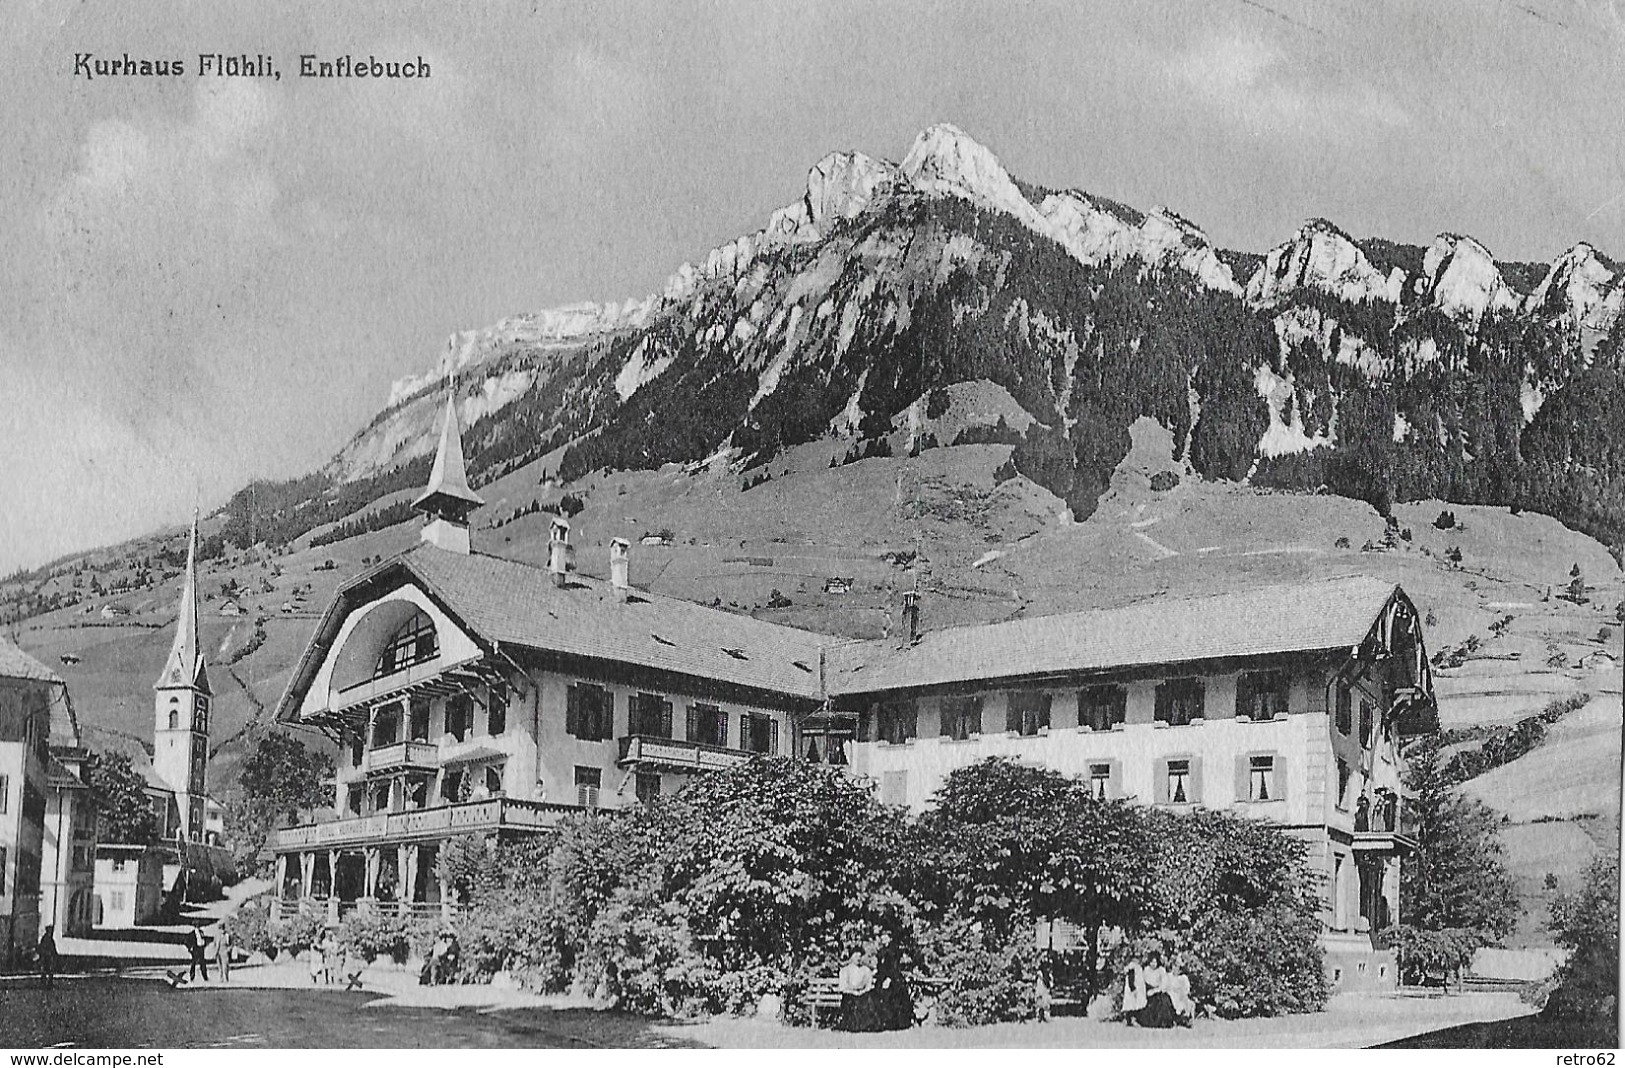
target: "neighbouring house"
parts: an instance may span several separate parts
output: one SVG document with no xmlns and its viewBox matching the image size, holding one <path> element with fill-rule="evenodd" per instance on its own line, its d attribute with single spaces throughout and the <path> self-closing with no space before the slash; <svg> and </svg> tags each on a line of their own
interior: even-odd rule
<svg viewBox="0 0 1625 1068">
<path fill-rule="evenodd" d="M 111 604 L 107 604 L 101 609 L 101 613 L 102 618 L 110 620 L 128 617 L 130 613 L 125 608 Z"/>
<path fill-rule="evenodd" d="M 14 964 L 22 953 L 33 948 L 42 925 L 41 912 L 41 867 L 51 763 L 50 744 L 51 706 L 65 686 L 60 677 L 7 640 L 0 638 L 0 963 Z"/>
<path fill-rule="evenodd" d="M 243 611 L 240 605 L 234 600 L 227 600 L 222 603 L 217 610 L 219 615 L 226 617 L 236 617 L 241 615 Z"/>
<path fill-rule="evenodd" d="M 165 891 L 164 872 L 167 850 L 151 846 L 102 843 L 97 850 L 95 866 L 96 926 L 108 928 L 128 928 L 155 923 L 161 919 Z"/>
<path fill-rule="evenodd" d="M 59 654 L 59 661 L 64 665 L 75 665 L 80 663 L 80 657 L 74 654 L 68 653 Z"/>
<path fill-rule="evenodd" d="M 843 595 L 851 592 L 853 584 L 853 578 L 831 577 L 825 581 L 823 589 L 826 594 L 832 594 Z"/>
<path fill-rule="evenodd" d="M 333 818 L 281 830 L 272 843 L 281 900 L 321 900 L 334 920 L 358 904 L 436 912 L 451 893 L 435 876 L 437 854 L 454 835 L 512 836 L 538 833 L 567 813 L 634 806 L 679 788 L 687 777 L 766 754 L 835 765 L 876 782 L 883 801 L 921 810 L 951 770 L 995 754 L 1043 763 L 1086 780 L 1097 794 L 1183 810 L 1205 805 L 1272 821 L 1306 842 L 1312 867 L 1322 873 L 1328 974 L 1342 989 L 1397 984 L 1392 954 L 1375 948 L 1372 933 L 1399 919 L 1399 868 L 1414 845 L 1400 794 L 1400 741 L 1438 728 L 1421 623 L 1409 598 L 1393 583 L 1360 576 L 1191 596 L 998 624 L 923 630 L 920 594 L 905 593 L 900 637 L 865 642 L 832 637 L 645 592 L 629 584 L 630 543 L 612 541 L 607 582 L 574 571 L 567 520 L 554 519 L 545 568 L 472 552 L 468 516 L 483 502 L 467 485 L 454 405 L 449 402 L 429 487 L 414 503 L 427 517 L 421 544 L 348 580 L 327 607 L 276 709 L 279 721 L 322 729 L 341 747 Z"/>
</svg>

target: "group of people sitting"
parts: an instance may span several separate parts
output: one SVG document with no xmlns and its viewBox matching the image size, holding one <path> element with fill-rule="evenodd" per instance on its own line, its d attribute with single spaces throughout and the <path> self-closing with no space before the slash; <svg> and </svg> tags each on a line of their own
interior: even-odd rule
<svg viewBox="0 0 1625 1068">
<path fill-rule="evenodd" d="M 419 975 L 419 985 L 443 985 L 457 982 L 460 957 L 460 944 L 454 931 L 447 927 L 441 931 L 426 957 Z"/>
<path fill-rule="evenodd" d="M 855 951 L 837 975 L 837 987 L 842 997 L 841 1014 L 836 1026 L 843 1031 L 870 1032 L 905 1029 L 915 1024 L 914 1005 L 909 986 L 901 970 L 900 956 L 889 943 L 880 946 L 875 967 L 871 967 L 863 953 Z"/>
<path fill-rule="evenodd" d="M 1125 971 L 1121 1016 L 1131 1026 L 1155 1028 L 1189 1027 L 1195 1014 L 1195 1005 L 1191 997 L 1190 982 L 1177 955 L 1170 958 L 1165 968 L 1160 950 L 1152 949 L 1141 959 L 1131 959 Z"/>
</svg>

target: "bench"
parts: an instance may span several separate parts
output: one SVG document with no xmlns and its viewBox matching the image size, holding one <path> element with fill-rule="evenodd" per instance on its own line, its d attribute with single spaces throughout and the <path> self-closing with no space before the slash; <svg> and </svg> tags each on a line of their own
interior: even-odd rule
<svg viewBox="0 0 1625 1068">
<path fill-rule="evenodd" d="M 802 1004 L 809 1009 L 813 1028 L 819 1027 L 819 1009 L 841 1009 L 844 997 L 840 991 L 838 978 L 830 977 L 815 977 L 810 979 L 807 988 L 802 997 Z"/>
</svg>

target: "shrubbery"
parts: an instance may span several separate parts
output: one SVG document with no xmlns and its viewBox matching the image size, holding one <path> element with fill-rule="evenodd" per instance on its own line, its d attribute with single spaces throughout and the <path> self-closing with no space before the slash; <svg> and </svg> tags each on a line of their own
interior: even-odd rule
<svg viewBox="0 0 1625 1068">
<path fill-rule="evenodd" d="M 270 956 L 277 948 L 270 932 L 269 899 L 264 896 L 245 902 L 226 918 L 225 923 L 235 945 L 246 953 L 260 952 Z"/>
<path fill-rule="evenodd" d="M 374 909 L 363 909 L 353 913 L 340 924 L 337 934 L 338 944 L 370 963 L 381 957 L 390 959 L 397 963 L 405 963 L 412 948 L 409 932 L 410 924 L 406 918 L 398 915 L 386 915 Z"/>
<path fill-rule="evenodd" d="M 1038 917 L 1059 917 L 1082 927 L 1091 946 L 1071 968 L 1098 991 L 1111 970 L 1097 967 L 1102 936 L 1162 929 L 1190 959 L 1193 990 L 1227 1016 L 1317 1009 L 1326 997 L 1318 940 L 1318 902 L 1307 884 L 1302 845 L 1270 825 L 1208 813 L 1180 816 L 1091 797 L 1083 784 L 1058 773 L 994 758 L 951 773 L 928 815 L 916 821 L 877 800 L 872 787 L 821 765 L 760 759 L 698 778 L 676 796 L 620 814 L 569 817 L 544 837 L 491 849 L 459 848 L 457 862 L 472 905 L 458 920 L 464 981 L 486 981 L 503 970 L 529 989 L 602 995 L 630 1012 L 671 1015 L 751 1011 L 766 993 L 782 998 L 786 1020 L 802 1022 L 801 994 L 813 977 L 833 975 L 852 951 L 891 960 L 904 973 L 944 980 L 936 996 L 937 1019 L 948 1025 L 971 1025 L 1030 1018 L 1035 1011 L 1033 981 L 1040 959 L 1031 933 Z"/>
</svg>

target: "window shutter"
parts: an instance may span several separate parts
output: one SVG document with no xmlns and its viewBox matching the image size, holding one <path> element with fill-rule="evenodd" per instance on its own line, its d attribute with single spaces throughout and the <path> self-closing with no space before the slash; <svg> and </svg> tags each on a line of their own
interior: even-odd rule
<svg viewBox="0 0 1625 1068">
<path fill-rule="evenodd" d="M 685 738 L 690 741 L 701 741 L 698 731 L 698 712 L 696 706 L 692 703 L 687 706 L 686 717 L 686 725 Z"/>
<path fill-rule="evenodd" d="M 1253 754 L 1243 753 L 1235 757 L 1234 797 L 1239 802 L 1250 801 L 1250 759 Z"/>
<path fill-rule="evenodd" d="M 742 713 L 739 717 L 739 741 L 738 748 L 746 750 L 750 750 L 750 718 L 748 713 Z"/>
<path fill-rule="evenodd" d="M 1286 767 L 1283 758 L 1277 754 L 1271 754 L 1273 758 L 1273 773 L 1271 787 L 1273 800 L 1284 800 L 1287 795 Z"/>
<path fill-rule="evenodd" d="M 1203 791 L 1201 757 L 1191 755 L 1187 783 L 1188 801 L 1193 804 L 1201 804 L 1203 800 Z"/>
<path fill-rule="evenodd" d="M 1158 758 L 1154 763 L 1154 773 L 1155 777 L 1154 794 L 1156 802 L 1165 803 L 1170 802 L 1168 763 L 1167 758 Z"/>
<path fill-rule="evenodd" d="M 569 735 L 578 737 L 581 735 L 580 712 L 580 691 L 578 687 L 571 685 L 567 689 L 566 730 Z"/>
<path fill-rule="evenodd" d="M 661 701 L 661 714 L 662 736 L 669 739 L 673 736 L 673 704 L 669 701 Z"/>
<path fill-rule="evenodd" d="M 774 719 L 769 721 L 771 726 L 771 730 L 769 734 L 769 755 L 773 756 L 777 756 L 779 752 L 780 732 L 780 724 L 778 720 Z"/>
</svg>

